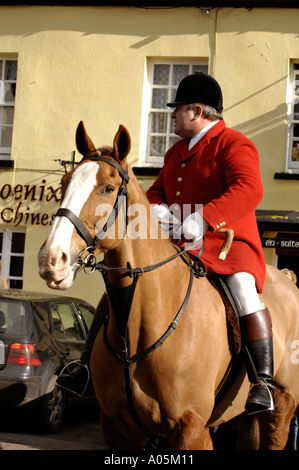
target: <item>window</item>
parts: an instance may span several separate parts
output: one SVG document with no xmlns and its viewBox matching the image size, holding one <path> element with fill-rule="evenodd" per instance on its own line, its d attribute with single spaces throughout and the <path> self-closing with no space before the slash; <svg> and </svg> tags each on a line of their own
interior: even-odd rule
<svg viewBox="0 0 299 470">
<path fill-rule="evenodd" d="M 166 103 L 174 100 L 177 88 L 181 80 L 186 76 L 196 71 L 208 72 L 208 65 L 202 61 L 191 61 L 182 60 L 178 61 L 153 61 L 148 64 L 148 76 L 145 80 L 143 112 L 142 122 L 144 122 L 144 129 L 142 129 L 141 146 L 147 141 L 146 149 L 141 147 L 140 152 L 143 157 L 144 163 L 158 166 L 162 166 L 165 153 L 179 138 L 173 131 L 173 123 L 171 117 L 171 108 L 166 107 Z"/>
<path fill-rule="evenodd" d="M 0 302 L 0 309 L 1 315 L 4 321 L 0 328 L 0 332 L 7 334 L 5 335 L 17 336 L 19 337 L 28 335 L 32 326 L 30 322 L 31 314 L 29 303 L 15 300 L 1 299 Z"/>
<path fill-rule="evenodd" d="M 83 322 L 86 330 L 86 334 L 87 334 L 90 328 L 91 324 L 93 320 L 94 314 L 93 316 L 94 312 L 89 306 L 82 304 L 77 304 L 76 306 L 77 308 L 80 312 L 83 318 Z"/>
<path fill-rule="evenodd" d="M 55 304 L 50 305 L 52 317 L 54 328 L 54 333 L 56 338 L 61 340 L 68 341 L 85 341 L 85 337 L 81 323 L 79 319 L 74 311 L 72 304 L 68 303 L 59 303 Z"/>
<path fill-rule="evenodd" d="M 7 229 L 0 231 L 0 255 L 2 264 L 1 275 L 7 281 L 8 287 L 21 289 L 23 286 L 23 272 L 24 262 L 25 240 L 25 232 Z"/>
<path fill-rule="evenodd" d="M 7 160 L 11 158 L 12 133 L 13 129 L 14 108 L 15 104 L 15 97 L 17 73 L 17 60 L 6 58 L 0 58 L 0 159 Z"/>
<path fill-rule="evenodd" d="M 289 96 L 290 95 L 288 100 L 289 106 L 289 118 L 288 135 L 288 139 L 287 160 L 286 171 L 292 173 L 299 173 L 299 62 L 295 62 L 291 64 L 290 87 L 289 92 Z"/>
</svg>

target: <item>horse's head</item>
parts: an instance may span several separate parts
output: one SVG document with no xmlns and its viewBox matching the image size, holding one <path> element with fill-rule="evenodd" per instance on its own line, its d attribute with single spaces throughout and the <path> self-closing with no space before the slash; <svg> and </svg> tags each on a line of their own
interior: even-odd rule
<svg viewBox="0 0 299 470">
<path fill-rule="evenodd" d="M 125 211 L 122 203 L 126 201 L 126 185 L 129 179 L 127 171 L 126 157 L 130 149 L 130 136 L 125 127 L 120 126 L 114 138 L 113 147 L 104 147 L 97 150 L 86 132 L 82 120 L 78 126 L 76 134 L 76 142 L 78 151 L 83 155 L 83 159 L 78 166 L 62 178 L 62 201 L 61 206 L 53 222 L 49 235 L 40 250 L 38 258 L 39 262 L 40 276 L 46 280 L 48 286 L 54 289 L 66 289 L 71 286 L 76 275 L 83 265 L 78 264 L 79 254 L 83 251 L 92 251 L 95 255 L 112 249 L 119 241 L 121 237 L 115 236 L 115 233 L 125 233 Z"/>
</svg>

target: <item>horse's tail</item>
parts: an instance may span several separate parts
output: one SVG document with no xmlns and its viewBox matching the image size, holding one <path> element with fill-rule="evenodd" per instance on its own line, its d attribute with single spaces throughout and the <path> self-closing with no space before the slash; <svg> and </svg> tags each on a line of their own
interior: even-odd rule
<svg viewBox="0 0 299 470">
<path fill-rule="evenodd" d="M 245 412 L 241 417 L 240 424 L 240 428 L 237 445 L 237 450 L 259 450 L 260 435 L 259 424 L 258 419 L 256 415 L 247 415 Z"/>
</svg>

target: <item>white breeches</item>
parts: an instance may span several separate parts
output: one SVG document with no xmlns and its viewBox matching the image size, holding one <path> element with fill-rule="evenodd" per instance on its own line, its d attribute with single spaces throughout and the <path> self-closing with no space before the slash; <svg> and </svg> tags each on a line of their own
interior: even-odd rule
<svg viewBox="0 0 299 470">
<path fill-rule="evenodd" d="M 241 316 L 258 311 L 264 308 L 264 304 L 261 303 L 256 289 L 255 281 L 254 277 L 250 274 L 245 272 L 241 272 L 230 275 L 225 276 L 227 284 L 233 297 L 237 307 L 239 315 Z"/>
</svg>

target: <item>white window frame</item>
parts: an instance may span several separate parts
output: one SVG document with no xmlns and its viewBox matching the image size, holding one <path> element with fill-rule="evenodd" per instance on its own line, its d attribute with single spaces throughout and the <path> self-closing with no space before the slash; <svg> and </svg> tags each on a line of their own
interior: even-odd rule
<svg viewBox="0 0 299 470">
<path fill-rule="evenodd" d="M 294 114 L 294 110 L 295 102 L 299 107 L 299 60 L 295 60 L 290 62 L 290 69 L 288 89 L 287 93 L 288 115 L 288 125 L 287 148 L 286 163 L 285 172 L 290 173 L 299 173 L 299 135 L 296 137 L 293 136 L 295 125 L 298 125 L 298 131 L 299 133 L 299 111 L 295 113 L 298 115 L 296 120 Z M 298 160 L 296 161 L 292 160 L 293 146 L 293 142 L 297 142 L 298 148 Z M 296 74 L 298 78 L 296 84 Z M 297 69 L 294 67 L 298 67 Z"/>
<path fill-rule="evenodd" d="M 208 72 L 208 59 L 183 58 L 169 59 L 164 59 L 149 59 L 146 64 L 144 76 L 143 103 L 142 109 L 141 124 L 140 146 L 139 150 L 140 160 L 140 166 L 147 166 L 162 167 L 164 158 L 164 156 L 154 156 L 150 155 L 150 142 L 151 136 L 166 136 L 166 152 L 172 144 L 169 142 L 171 137 L 178 137 L 173 133 L 171 131 L 171 120 L 170 116 L 173 109 L 167 108 L 166 103 L 164 108 L 151 108 L 152 90 L 156 87 L 163 88 L 162 84 L 156 86 L 153 84 L 154 68 L 156 64 L 169 64 L 171 68 L 171 78 L 174 65 L 189 65 L 189 73 L 192 73 L 192 66 L 204 66 L 204 71 Z M 167 133 L 162 134 L 156 133 L 151 133 L 151 117 L 154 112 L 164 113 L 168 113 L 169 116 L 167 122 Z M 177 87 L 172 85 L 172 77 L 169 85 L 164 86 L 168 91 L 168 97 L 167 102 L 172 101 Z"/>
<path fill-rule="evenodd" d="M 12 107 L 13 111 L 12 122 L 14 118 L 15 105 L 15 101 L 5 101 L 5 83 L 12 83 L 16 85 L 17 80 L 5 80 L 5 69 L 7 61 L 17 61 L 17 56 L 1 56 L 0 54 L 0 59 L 3 63 L 2 70 L 0 68 L 0 123 L 1 125 L 0 132 L 2 132 L 2 127 L 8 127 L 12 128 L 13 133 L 13 122 L 10 124 L 4 124 L 2 121 L 2 110 L 6 107 Z M 2 137 L 0 134 L 0 160 L 11 160 L 11 146 L 9 147 L 1 146 Z"/>
<path fill-rule="evenodd" d="M 6 281 L 10 288 L 10 281 L 14 280 L 21 281 L 23 286 L 24 263 L 25 251 L 26 235 L 26 231 L 18 228 L 14 228 L 12 229 L 0 229 L 0 231 L 3 235 L 2 247 L 2 251 L 0 253 L 2 265 L 1 271 L 1 275 Z M 24 253 L 18 253 L 12 252 L 12 233 L 25 233 Z M 23 257 L 23 271 L 22 276 L 14 276 L 10 275 L 11 257 Z"/>
</svg>

